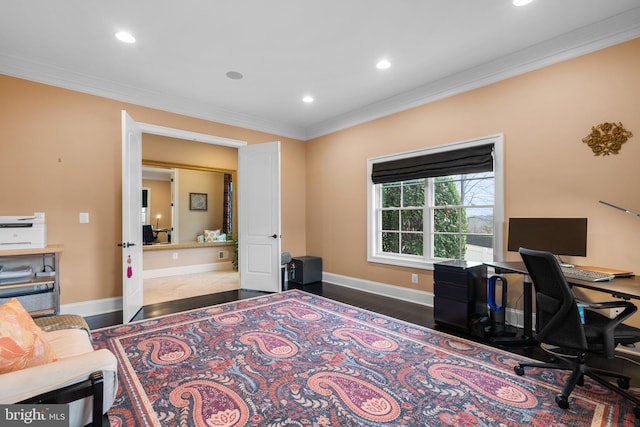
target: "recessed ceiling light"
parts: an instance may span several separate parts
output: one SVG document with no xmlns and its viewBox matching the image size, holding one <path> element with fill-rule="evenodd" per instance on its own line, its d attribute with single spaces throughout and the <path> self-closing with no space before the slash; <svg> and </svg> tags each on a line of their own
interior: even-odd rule
<svg viewBox="0 0 640 427">
<path fill-rule="evenodd" d="M 388 69 L 391 65 L 390 61 L 389 61 L 386 59 L 381 59 L 376 65 L 377 68 L 382 70 L 384 69 Z"/>
<path fill-rule="evenodd" d="M 308 95 L 302 98 L 302 101 L 305 103 L 310 103 L 314 102 L 314 98 L 312 96 Z"/>
<path fill-rule="evenodd" d="M 226 75 L 227 77 L 234 80 L 239 80 L 243 78 L 243 74 L 239 72 L 235 71 L 230 71 L 226 73 Z"/>
<path fill-rule="evenodd" d="M 130 44 L 135 43 L 136 41 L 135 37 L 130 33 L 126 31 L 121 31 L 115 34 L 115 35 L 117 39 L 125 43 Z"/>
<path fill-rule="evenodd" d="M 513 5 L 516 6 L 523 6 L 528 4 L 532 2 L 534 0 L 513 0 Z"/>
</svg>

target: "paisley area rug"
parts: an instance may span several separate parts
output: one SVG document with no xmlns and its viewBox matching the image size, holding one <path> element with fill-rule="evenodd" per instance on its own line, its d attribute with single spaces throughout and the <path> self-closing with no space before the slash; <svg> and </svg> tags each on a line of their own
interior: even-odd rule
<svg viewBox="0 0 640 427">
<path fill-rule="evenodd" d="M 558 408 L 553 398 L 568 375 L 562 371 L 529 370 L 523 378 L 513 373 L 513 367 L 522 357 L 297 290 L 275 294 L 94 331 L 94 346 L 111 350 L 119 360 L 119 386 L 116 402 L 108 414 L 112 426 L 298 426 L 303 427 L 364 426 L 614 426 L 634 424 L 633 407 L 589 379 L 571 395 L 569 411 Z"/>
</svg>

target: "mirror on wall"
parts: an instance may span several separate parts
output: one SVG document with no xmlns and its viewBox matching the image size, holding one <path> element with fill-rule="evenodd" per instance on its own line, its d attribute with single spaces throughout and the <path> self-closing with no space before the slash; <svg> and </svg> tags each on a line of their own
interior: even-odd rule
<svg viewBox="0 0 640 427">
<path fill-rule="evenodd" d="M 142 175 L 142 205 L 141 214 L 143 226 L 143 240 L 145 244 L 169 244 L 212 241 L 232 241 L 234 218 L 233 206 L 234 190 L 233 186 L 235 171 L 218 170 L 213 168 L 148 161 L 143 160 Z"/>
</svg>

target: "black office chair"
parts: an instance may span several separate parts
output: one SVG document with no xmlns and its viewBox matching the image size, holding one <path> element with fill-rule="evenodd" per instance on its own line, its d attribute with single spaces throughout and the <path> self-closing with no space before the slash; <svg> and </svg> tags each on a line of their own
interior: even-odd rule
<svg viewBox="0 0 640 427">
<path fill-rule="evenodd" d="M 556 395 L 555 400 L 559 407 L 565 409 L 569 407 L 568 398 L 576 385 L 582 386 L 585 375 L 611 390 L 623 396 L 635 404 L 634 411 L 635 418 L 640 418 L 640 400 L 626 391 L 629 387 L 630 377 L 618 373 L 592 368 L 586 365 L 589 357 L 595 354 L 611 359 L 615 356 L 615 347 L 619 344 L 632 344 L 640 341 L 640 329 L 623 324 L 622 321 L 632 315 L 637 309 L 631 302 L 621 300 L 599 303 L 584 303 L 584 325 L 581 319 L 578 304 L 566 280 L 554 255 L 548 252 L 520 248 L 519 252 L 525 264 L 533 283 L 536 296 L 536 339 L 541 343 L 541 347 L 552 354 L 558 363 L 535 363 L 523 362 L 514 367 L 515 374 L 523 375 L 525 367 L 571 370 L 572 373 L 560 394 Z M 593 311 L 609 308 L 624 307 L 623 311 L 613 319 Z M 617 378 L 617 386 L 605 380 L 601 376 Z"/>
<path fill-rule="evenodd" d="M 148 245 L 152 243 L 156 238 L 151 225 L 142 225 L 143 243 L 143 244 Z"/>
</svg>

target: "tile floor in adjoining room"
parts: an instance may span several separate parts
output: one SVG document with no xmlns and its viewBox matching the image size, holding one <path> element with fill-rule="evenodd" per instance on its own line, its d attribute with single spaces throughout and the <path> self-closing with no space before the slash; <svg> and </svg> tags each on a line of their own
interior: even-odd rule
<svg viewBox="0 0 640 427">
<path fill-rule="evenodd" d="M 238 271 L 211 271 L 213 272 L 198 273 L 163 277 L 148 279 L 144 279 L 144 305 L 156 304 L 164 302 L 239 289 L 240 287 Z"/>
</svg>

